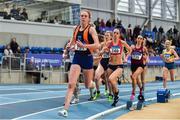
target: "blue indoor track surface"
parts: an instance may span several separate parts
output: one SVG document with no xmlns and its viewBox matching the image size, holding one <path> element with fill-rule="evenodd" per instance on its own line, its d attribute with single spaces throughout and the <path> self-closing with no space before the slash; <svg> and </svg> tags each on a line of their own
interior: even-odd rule
<svg viewBox="0 0 180 120">
<path fill-rule="evenodd" d="M 89 90 L 85 89 L 83 85 L 80 85 L 81 90 L 80 95 L 80 103 L 71 105 L 69 110 L 68 117 L 66 118 L 58 115 L 58 110 L 62 109 L 63 107 L 67 86 L 66 84 L 60 85 L 44 85 L 40 84 L 38 85 L 26 84 L 23 85 L 0 85 L 0 119 L 12 119 L 16 120 L 20 119 L 90 119 L 94 116 L 100 113 L 122 106 L 124 106 L 130 97 L 131 91 L 131 84 L 123 84 L 119 86 L 119 91 L 120 101 L 118 102 L 116 107 L 111 107 L 112 103 L 108 102 L 106 97 L 104 95 L 104 86 L 101 86 L 100 91 L 101 89 L 101 97 L 94 101 L 88 101 L 89 95 Z M 146 84 L 145 91 L 145 99 L 151 98 L 155 98 L 156 96 L 157 89 L 162 88 L 162 82 L 152 82 Z M 129 112 L 123 107 L 119 109 L 109 113 L 98 116 L 97 119 L 115 119 L 120 116 Z M 171 94 L 177 94 L 177 96 L 171 97 L 171 99 L 180 97 L 180 81 L 176 81 L 174 82 L 168 82 L 168 87 L 171 91 Z M 155 103 L 156 99 L 146 102 L 147 105 Z M 138 95 L 138 87 L 136 95 Z M 136 98 L 135 102 L 138 100 Z"/>
</svg>

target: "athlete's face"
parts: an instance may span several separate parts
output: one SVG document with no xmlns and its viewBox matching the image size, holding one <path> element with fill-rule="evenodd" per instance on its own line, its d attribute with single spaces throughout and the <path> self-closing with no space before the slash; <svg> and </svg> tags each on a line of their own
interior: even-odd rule
<svg viewBox="0 0 180 120">
<path fill-rule="evenodd" d="M 108 41 L 111 40 L 111 36 L 110 33 L 106 32 L 105 34 L 105 38 L 107 42 Z"/>
<path fill-rule="evenodd" d="M 113 32 L 113 35 L 115 39 L 119 39 L 120 37 L 120 31 L 117 29 L 116 28 Z"/>
<path fill-rule="evenodd" d="M 82 11 L 80 15 L 80 19 L 81 23 L 83 23 L 84 24 L 89 22 L 90 20 L 89 14 L 85 11 Z"/>
<path fill-rule="evenodd" d="M 143 42 L 143 38 L 142 37 L 138 37 L 137 39 L 137 43 L 142 43 Z"/>
<path fill-rule="evenodd" d="M 165 47 L 168 48 L 170 48 L 171 44 L 171 42 L 170 41 L 166 41 L 165 43 Z"/>
</svg>

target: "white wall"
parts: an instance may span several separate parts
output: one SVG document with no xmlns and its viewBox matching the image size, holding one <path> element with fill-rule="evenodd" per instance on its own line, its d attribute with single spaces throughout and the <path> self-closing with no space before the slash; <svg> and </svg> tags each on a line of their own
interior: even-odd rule
<svg viewBox="0 0 180 120">
<path fill-rule="evenodd" d="M 156 25 L 158 29 L 161 25 L 163 27 L 165 32 L 167 32 L 167 30 L 171 29 L 169 28 L 173 28 L 175 27 L 173 26 L 178 24 L 174 22 L 171 22 L 159 20 L 154 19 L 153 22 L 153 27 Z"/>
<path fill-rule="evenodd" d="M 122 23 L 126 29 L 130 23 L 133 28 L 135 25 L 140 25 L 141 26 L 144 22 L 146 19 L 142 17 L 129 16 L 120 14 L 119 13 L 118 17 L 122 22 Z"/>
<path fill-rule="evenodd" d="M 112 1 L 110 0 L 82 0 L 82 6 L 81 4 L 82 9 L 90 9 L 92 13 L 92 21 L 94 21 L 98 18 L 97 17 L 104 19 L 106 21 L 111 18 L 112 12 L 112 7 L 111 9 L 112 3 Z"/>
<path fill-rule="evenodd" d="M 50 48 L 57 47 L 64 47 L 65 43 L 69 40 L 69 37 L 52 36 L 43 35 L 39 35 L 25 34 L 9 33 L 0 33 L 0 45 L 5 45 L 9 43 L 12 37 L 16 37 L 17 41 L 17 43 L 21 46 L 28 46 L 33 47 L 31 46 L 44 47 L 52 47 Z"/>
<path fill-rule="evenodd" d="M 14 37 L 18 38 L 17 39 L 17 42 L 22 46 L 27 46 L 27 45 L 32 46 L 36 46 L 53 47 L 63 47 L 66 42 L 70 39 L 73 34 L 73 27 L 75 26 L 61 25 L 50 24 L 40 23 L 34 23 L 30 22 L 16 21 L 0 20 L 0 44 L 5 45 L 9 43 L 11 38 Z"/>
</svg>

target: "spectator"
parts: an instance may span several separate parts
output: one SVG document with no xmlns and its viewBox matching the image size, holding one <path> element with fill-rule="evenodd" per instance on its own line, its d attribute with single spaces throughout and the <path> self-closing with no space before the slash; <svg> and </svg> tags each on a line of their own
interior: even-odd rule
<svg viewBox="0 0 180 120">
<path fill-rule="evenodd" d="M 135 26 L 135 27 L 133 31 L 133 39 L 135 40 L 136 39 L 139 34 L 140 36 L 141 29 L 139 25 Z"/>
<path fill-rule="evenodd" d="M 22 11 L 21 15 L 25 21 L 28 20 L 28 15 L 26 11 L 26 8 L 23 8 L 23 13 Z"/>
<path fill-rule="evenodd" d="M 4 63 L 6 67 L 8 65 L 9 67 L 9 61 L 11 56 L 13 56 L 13 53 L 11 49 L 9 43 L 4 50 L 4 57 L 5 55 L 4 59 Z"/>
<path fill-rule="evenodd" d="M 144 37 L 147 31 L 148 32 L 149 31 L 147 25 L 144 25 L 144 27 L 142 31 L 142 36 Z"/>
<path fill-rule="evenodd" d="M 177 35 L 179 31 L 178 30 L 174 24 L 173 33 Z"/>
<path fill-rule="evenodd" d="M 14 4 L 10 12 L 11 16 L 13 17 L 19 15 L 17 8 L 16 10 L 16 5 Z"/>
<path fill-rule="evenodd" d="M 114 19 L 113 18 L 112 27 L 115 27 L 117 25 L 117 21 Z"/>
<path fill-rule="evenodd" d="M 18 14 L 16 15 L 20 16 L 21 10 L 21 8 L 19 7 L 17 8 L 17 12 Z"/>
<path fill-rule="evenodd" d="M 157 42 L 158 45 L 160 41 L 158 38 L 158 31 L 156 26 L 156 24 L 152 30 L 155 34 L 155 39 Z"/>
<path fill-rule="evenodd" d="M 59 21 L 58 16 L 55 16 L 54 21 L 55 24 L 59 24 Z"/>
<path fill-rule="evenodd" d="M 24 62 L 24 68 L 25 66 L 25 65 L 28 55 L 30 52 L 30 48 L 29 47 L 25 47 L 25 51 L 23 56 L 22 59 L 23 64 Z"/>
<path fill-rule="evenodd" d="M 43 17 L 41 20 L 42 23 L 47 23 L 48 22 L 48 18 L 47 17 Z"/>
<path fill-rule="evenodd" d="M 130 46 L 134 44 L 132 38 L 133 37 L 128 36 L 126 40 L 127 44 Z"/>
<path fill-rule="evenodd" d="M 161 25 L 159 28 L 159 33 L 163 34 L 164 32 L 163 28 L 162 27 Z"/>
<path fill-rule="evenodd" d="M 105 24 L 104 19 L 101 19 L 100 25 L 101 27 L 105 27 Z"/>
<path fill-rule="evenodd" d="M 155 35 L 158 31 L 156 25 L 155 25 L 152 31 L 155 32 Z"/>
<path fill-rule="evenodd" d="M 12 50 L 11 49 L 9 43 L 4 50 L 4 55 L 7 56 L 12 56 L 13 54 Z"/>
<path fill-rule="evenodd" d="M 100 33 L 100 28 L 99 30 L 100 24 L 100 19 L 99 16 L 95 22 L 94 20 L 94 25 L 95 23 L 97 33 Z"/>
<path fill-rule="evenodd" d="M 26 56 L 24 56 L 26 59 L 27 55 L 28 54 L 30 53 L 30 48 L 29 47 L 25 47 L 25 51 L 24 55 Z"/>
<path fill-rule="evenodd" d="M 18 46 L 16 53 L 13 54 L 17 57 L 22 57 L 21 54 L 21 48 Z"/>
<path fill-rule="evenodd" d="M 107 27 L 111 28 L 112 26 L 110 19 L 106 22 L 106 27 Z"/>
<path fill-rule="evenodd" d="M 33 79 L 33 83 L 39 84 L 40 82 L 40 75 L 36 70 L 36 66 L 34 62 L 35 61 L 33 57 L 32 57 L 29 62 L 27 60 L 26 67 L 26 74 L 32 76 L 36 76 L 35 82 Z"/>
<path fill-rule="evenodd" d="M 10 13 L 11 10 L 8 3 L 5 4 L 4 12 L 8 13 L 7 14 L 7 16 L 11 14 Z"/>
<path fill-rule="evenodd" d="M 174 45 L 178 45 L 178 32 L 179 32 L 175 25 L 174 24 L 173 33 L 174 35 L 173 36 L 176 44 Z"/>
<path fill-rule="evenodd" d="M 126 30 L 122 24 L 122 21 L 120 20 L 117 25 L 116 28 L 120 29 L 120 31 L 122 35 L 121 37 L 124 37 L 126 34 Z"/>
<path fill-rule="evenodd" d="M 26 71 L 27 69 L 26 74 L 31 76 L 35 76 L 36 78 L 37 79 L 33 80 L 33 83 L 39 84 L 41 79 L 41 77 L 45 79 L 43 80 L 47 80 L 48 78 L 44 76 L 44 74 L 39 71 L 37 66 L 36 66 L 34 57 L 31 57 L 30 61 L 28 62 L 27 60 L 26 65 Z"/>
<path fill-rule="evenodd" d="M 14 36 L 11 40 L 10 44 L 10 48 L 11 48 L 13 53 L 17 53 L 19 45 L 18 44 L 16 41 L 16 38 Z"/>
<path fill-rule="evenodd" d="M 127 30 L 126 34 L 127 32 L 127 37 L 128 39 L 132 39 L 132 31 L 131 24 L 129 24 Z"/>
<path fill-rule="evenodd" d="M 168 39 L 172 39 L 173 37 L 173 31 L 171 27 L 167 32 L 166 34 L 168 38 Z"/>
</svg>

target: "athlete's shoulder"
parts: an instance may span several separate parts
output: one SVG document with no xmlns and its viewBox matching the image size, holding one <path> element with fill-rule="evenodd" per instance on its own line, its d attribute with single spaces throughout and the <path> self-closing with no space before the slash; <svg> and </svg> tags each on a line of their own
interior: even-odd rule
<svg viewBox="0 0 180 120">
<path fill-rule="evenodd" d="M 121 43 L 125 44 L 126 42 L 124 40 L 120 39 L 120 43 Z"/>
<path fill-rule="evenodd" d="M 107 47 L 111 47 L 113 43 L 112 41 L 107 41 L 106 43 Z"/>
<path fill-rule="evenodd" d="M 135 49 L 135 45 L 133 43 L 131 46 L 132 49 Z"/>
<path fill-rule="evenodd" d="M 166 50 L 165 48 L 162 52 L 162 53 L 166 52 Z"/>
<path fill-rule="evenodd" d="M 141 47 L 144 49 L 142 50 L 147 50 L 147 47 L 145 46 Z"/>
<path fill-rule="evenodd" d="M 89 33 L 92 34 L 97 34 L 95 27 L 94 27 L 90 25 L 89 29 Z"/>
</svg>

